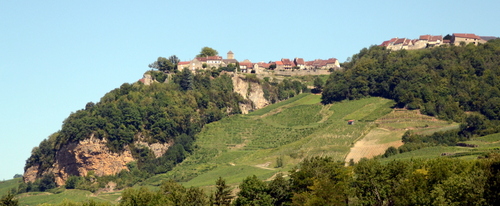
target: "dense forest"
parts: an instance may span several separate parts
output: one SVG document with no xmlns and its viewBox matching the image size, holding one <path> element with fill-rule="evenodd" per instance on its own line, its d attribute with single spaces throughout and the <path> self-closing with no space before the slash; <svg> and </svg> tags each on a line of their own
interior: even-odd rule
<svg viewBox="0 0 500 206">
<path fill-rule="evenodd" d="M 137 161 L 129 164 L 129 171 L 123 171 L 113 177 L 100 177 L 105 182 L 112 180 L 118 183 L 120 188 L 133 185 L 137 181 L 155 174 L 164 173 L 170 170 L 195 149 L 194 142 L 195 136 L 205 124 L 219 120 L 225 116 L 241 113 L 239 103 L 250 103 L 239 94 L 234 92 L 230 73 L 224 72 L 229 68 L 214 68 L 194 73 L 187 69 L 177 71 L 171 61 L 165 58 L 159 58 L 156 62 L 149 66 L 154 69 L 148 72 L 157 82 L 148 86 L 139 82 L 131 84 L 126 83 L 104 95 L 98 103 L 88 102 L 84 109 L 72 113 L 63 123 L 62 129 L 41 142 L 39 146 L 34 148 L 30 157 L 26 162 L 25 170 L 32 166 L 37 166 L 40 173 L 51 167 L 55 160 L 56 153 L 62 146 L 71 142 L 77 142 L 88 138 L 92 135 L 97 138 L 107 140 L 107 145 L 110 150 L 118 153 L 128 146 Z M 254 75 L 250 74 L 242 78 L 262 84 L 266 98 L 271 102 L 275 102 L 289 98 L 306 90 L 306 86 L 298 81 L 285 80 L 281 82 L 257 79 Z M 43 191 L 55 187 L 53 175 L 48 174 L 34 182 L 20 185 L 19 192 L 36 191 Z M 150 149 L 135 145 L 134 141 L 174 143 L 163 156 L 156 158 Z M 93 191 L 105 185 L 92 184 L 95 177 L 69 177 L 70 188 L 77 188 Z"/>
<path fill-rule="evenodd" d="M 145 187 L 129 188 L 122 192 L 119 204 L 124 206 L 141 205 L 191 205 L 195 206 L 214 205 L 260 205 L 264 206 L 277 205 L 375 205 L 379 206 L 386 205 L 496 205 L 500 204 L 500 155 L 492 154 L 481 159 L 473 160 L 463 160 L 445 157 L 426 160 L 394 160 L 384 165 L 375 159 L 362 159 L 356 164 L 345 167 L 344 162 L 334 161 L 329 157 L 317 157 L 307 158 L 301 163 L 290 171 L 288 177 L 279 174 L 272 180 L 267 182 L 259 179 L 254 175 L 246 178 L 239 184 L 238 189 L 227 185 L 223 177 L 215 181 L 215 187 L 210 191 L 195 187 L 187 188 L 171 180 L 162 182 L 158 189 L 149 189 Z M 67 200 L 59 205 L 71 206 L 88 205 L 112 205 L 109 203 L 100 203 L 92 200 L 78 203 Z M 0 201 L 11 202 L 13 195 L 3 197 Z"/>
<path fill-rule="evenodd" d="M 348 99 L 357 99 L 369 96 L 378 96 L 395 100 L 398 107 L 410 109 L 419 109 L 424 114 L 435 116 L 439 118 L 462 123 L 460 130 L 439 133 L 429 136 L 420 136 L 409 133 L 405 134 L 404 143 L 411 143 L 400 148 L 400 152 L 416 149 L 429 144 L 439 144 L 454 145 L 458 141 L 467 139 L 475 135 L 483 135 L 500 132 L 500 40 L 496 39 L 483 44 L 476 45 L 472 44 L 456 46 L 444 46 L 428 49 L 408 51 L 406 50 L 392 51 L 380 46 L 374 46 L 362 49 L 360 53 L 356 54 L 347 62 L 343 64 L 345 71 L 334 71 L 330 76 L 324 88 L 322 100 L 325 104 Z"/>
</svg>

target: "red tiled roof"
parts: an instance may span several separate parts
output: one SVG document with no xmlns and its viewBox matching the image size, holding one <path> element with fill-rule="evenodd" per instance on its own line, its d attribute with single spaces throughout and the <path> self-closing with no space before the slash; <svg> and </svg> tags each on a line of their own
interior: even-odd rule
<svg viewBox="0 0 500 206">
<path fill-rule="evenodd" d="M 285 58 L 281 58 L 283 59 L 281 60 L 283 64 L 288 66 L 292 65 L 292 61 L 291 63 L 290 59 Z"/>
<path fill-rule="evenodd" d="M 381 45 L 378 46 L 385 46 L 385 47 L 389 45 L 391 43 L 390 40 L 386 40 L 388 41 L 384 41 Z"/>
<path fill-rule="evenodd" d="M 431 36 L 432 35 L 421 35 L 419 39 L 422 40 L 430 40 Z"/>
<path fill-rule="evenodd" d="M 302 58 L 295 58 L 294 61 L 295 64 L 298 65 L 305 65 L 304 59 Z"/>
<path fill-rule="evenodd" d="M 405 42 L 406 38 L 401 38 L 403 39 L 398 39 L 393 43 L 396 44 L 401 44 Z"/>
<path fill-rule="evenodd" d="M 480 37 L 474 34 L 458 33 L 453 33 L 453 36 L 461 38 L 467 38 L 476 39 L 480 39 Z"/>
<path fill-rule="evenodd" d="M 250 62 L 240 62 L 239 65 L 242 66 L 246 66 L 246 68 L 253 68 L 253 66 L 254 64 Z"/>
<path fill-rule="evenodd" d="M 179 62 L 178 65 L 186 65 L 190 63 L 190 61 L 181 61 L 183 62 Z"/>
<path fill-rule="evenodd" d="M 220 56 L 211 56 L 207 57 L 207 60 L 220 60 L 223 58 Z"/>
<path fill-rule="evenodd" d="M 326 59 L 326 64 L 334 64 L 338 61 L 337 60 L 336 58 L 331 58 L 327 60 Z"/>
<path fill-rule="evenodd" d="M 275 61 L 276 65 L 283 65 L 283 62 L 281 61 L 276 61 L 276 63 Z"/>
<path fill-rule="evenodd" d="M 437 35 L 435 36 L 431 36 L 429 40 L 430 41 L 439 41 L 437 40 L 442 41 L 443 39 L 443 37 L 441 35 Z"/>
<path fill-rule="evenodd" d="M 402 44 L 406 45 L 409 45 L 412 41 L 409 39 L 405 39 L 404 43 Z"/>
<path fill-rule="evenodd" d="M 268 63 L 260 62 L 256 64 L 260 67 L 267 68 L 271 65 Z"/>
</svg>

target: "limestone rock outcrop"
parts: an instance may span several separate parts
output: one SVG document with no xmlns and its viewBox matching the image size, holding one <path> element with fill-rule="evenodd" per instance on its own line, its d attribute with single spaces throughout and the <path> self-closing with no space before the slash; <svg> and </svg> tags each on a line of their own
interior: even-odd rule
<svg viewBox="0 0 500 206">
<path fill-rule="evenodd" d="M 249 111 L 259 109 L 264 107 L 270 104 L 270 102 L 264 98 L 264 93 L 261 85 L 255 82 L 249 82 L 242 79 L 242 76 L 234 75 L 232 79 L 234 90 L 236 92 L 246 99 L 252 102 L 251 104 L 240 104 L 240 108 L 243 114 L 247 114 Z"/>
<path fill-rule="evenodd" d="M 32 182 L 46 174 L 54 174 L 56 183 L 58 186 L 66 184 L 64 183 L 70 175 L 79 176 L 85 176 L 92 170 L 96 176 L 114 175 L 125 169 L 127 171 L 127 164 L 135 160 L 129 148 L 127 147 L 120 153 L 111 152 L 106 145 L 106 139 L 101 140 L 92 136 L 89 138 L 75 143 L 70 143 L 63 145 L 59 151 L 57 151 L 55 158 L 55 162 L 52 167 L 44 171 L 39 171 L 39 166 L 35 165 L 27 168 L 23 176 L 25 182 Z M 159 143 L 150 144 L 143 142 L 136 142 L 136 144 L 149 147 L 157 157 L 161 156 L 167 151 L 170 144 L 164 143 L 165 144 Z"/>
</svg>

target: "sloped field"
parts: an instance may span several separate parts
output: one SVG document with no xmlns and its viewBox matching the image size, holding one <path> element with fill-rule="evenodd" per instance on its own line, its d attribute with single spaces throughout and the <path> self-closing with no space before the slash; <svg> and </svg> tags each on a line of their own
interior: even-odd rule
<svg viewBox="0 0 500 206">
<path fill-rule="evenodd" d="M 420 114 L 419 110 L 415 110 L 394 109 L 390 113 L 378 118 L 375 122 L 378 127 L 372 130 L 365 136 L 354 144 L 346 158 L 346 163 L 352 159 L 355 162 L 359 161 L 362 157 L 370 158 L 384 153 L 390 146 L 398 147 L 402 145 L 401 138 L 407 130 L 412 130 L 416 133 L 430 134 L 438 131 L 442 131 L 457 128 L 458 124 L 444 121 L 425 115 Z"/>
<path fill-rule="evenodd" d="M 266 179 L 279 172 L 287 172 L 303 159 L 307 157 L 318 156 L 330 156 L 338 160 L 343 161 L 356 141 L 368 134 L 377 125 L 373 121 L 392 111 L 391 107 L 394 103 L 390 100 L 379 98 L 369 98 L 352 101 L 346 101 L 329 105 L 321 105 L 320 95 L 304 94 L 253 112 L 247 115 L 239 115 L 231 117 L 206 125 L 202 132 L 197 137 L 197 151 L 170 172 L 153 178 L 144 184 L 158 184 L 158 179 L 171 178 L 185 182 L 185 186 L 200 186 L 214 183 L 219 176 L 223 176 L 229 184 L 239 182 L 251 172 L 261 178 Z M 277 167 L 277 158 L 283 159 L 283 167 Z M 351 125 L 347 124 L 348 119 L 355 119 L 357 124 Z"/>
</svg>

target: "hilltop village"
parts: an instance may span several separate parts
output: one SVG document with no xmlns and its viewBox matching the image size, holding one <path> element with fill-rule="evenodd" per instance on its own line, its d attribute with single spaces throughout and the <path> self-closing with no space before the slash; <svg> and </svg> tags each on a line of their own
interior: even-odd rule
<svg viewBox="0 0 500 206">
<path fill-rule="evenodd" d="M 498 38 L 499 37 L 487 36 L 479 36 L 474 34 L 460 33 L 454 33 L 451 35 L 446 35 L 443 39 L 443 35 L 420 35 L 419 39 L 399 38 L 398 37 L 385 41 L 378 46 L 384 46 L 388 49 L 393 50 L 399 50 L 403 49 L 408 50 L 415 50 L 444 45 L 452 45 L 459 46 L 462 42 L 466 44 L 472 44 L 476 45 L 480 43 L 485 43 L 490 40 Z"/>
<path fill-rule="evenodd" d="M 242 73 L 251 73 L 264 74 L 272 70 L 275 74 L 291 76 L 298 75 L 314 75 L 327 74 L 332 71 L 342 69 L 337 58 L 321 59 L 317 59 L 309 61 L 297 57 L 292 59 L 284 58 L 278 61 L 262 62 L 252 62 L 247 59 L 243 61 L 236 60 L 232 51 L 228 51 L 226 58 L 219 56 L 196 57 L 190 61 L 182 61 L 177 64 L 177 69 L 181 70 L 187 68 L 192 71 L 223 67 L 231 67 L 235 68 Z M 415 50 L 445 45 L 453 45 L 458 46 L 463 43 L 477 45 L 499 37 L 487 36 L 479 36 L 475 34 L 465 33 L 454 33 L 444 37 L 441 35 L 421 35 L 418 39 L 400 38 L 396 37 L 383 42 L 378 46 L 383 46 L 393 51 L 405 49 L 406 50 Z"/>
<path fill-rule="evenodd" d="M 180 70 L 187 68 L 192 71 L 201 70 L 209 68 L 228 67 L 237 67 L 241 73 L 256 73 L 260 74 L 265 72 L 266 70 L 271 69 L 278 73 L 288 73 L 297 75 L 310 73 L 311 74 L 320 74 L 327 73 L 331 70 L 336 70 L 340 69 L 339 61 L 335 58 L 330 58 L 326 60 L 321 59 L 317 59 L 310 61 L 306 61 L 302 58 L 295 58 L 292 60 L 287 58 L 283 58 L 279 61 L 272 61 L 267 63 L 263 62 L 254 63 L 247 59 L 240 62 L 235 59 L 233 51 L 228 51 L 226 60 L 221 56 L 196 57 L 190 61 L 182 61 L 178 63 L 177 68 Z"/>
</svg>

